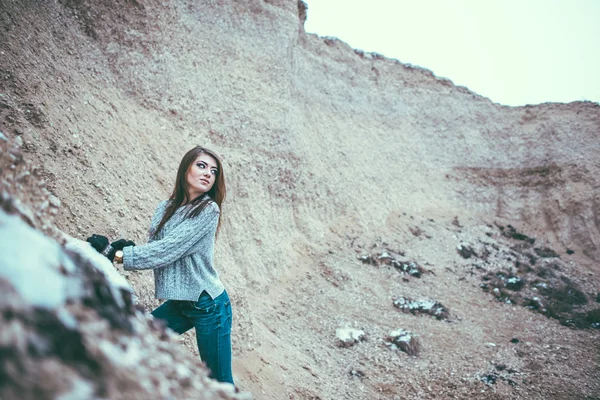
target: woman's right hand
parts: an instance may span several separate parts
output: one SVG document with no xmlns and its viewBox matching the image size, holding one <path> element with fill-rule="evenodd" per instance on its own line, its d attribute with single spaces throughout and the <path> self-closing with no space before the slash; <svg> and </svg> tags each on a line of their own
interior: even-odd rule
<svg viewBox="0 0 600 400">
<path fill-rule="evenodd" d="M 105 249 L 109 246 L 109 242 L 107 237 L 101 235 L 93 234 L 92 236 L 87 238 L 86 241 L 90 243 L 95 250 L 102 254 Z"/>
</svg>

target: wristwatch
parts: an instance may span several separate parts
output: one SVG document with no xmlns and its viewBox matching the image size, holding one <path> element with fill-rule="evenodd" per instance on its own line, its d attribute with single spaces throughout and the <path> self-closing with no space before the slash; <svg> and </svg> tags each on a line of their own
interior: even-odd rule
<svg viewBox="0 0 600 400">
<path fill-rule="evenodd" d="M 121 250 L 117 250 L 115 253 L 114 260 L 115 262 L 119 263 L 123 263 L 123 251 Z"/>
</svg>

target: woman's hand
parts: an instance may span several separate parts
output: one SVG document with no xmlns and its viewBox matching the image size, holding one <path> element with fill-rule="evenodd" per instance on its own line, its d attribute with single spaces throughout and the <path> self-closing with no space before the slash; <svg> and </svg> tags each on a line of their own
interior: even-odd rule
<svg viewBox="0 0 600 400">
<path fill-rule="evenodd" d="M 116 250 L 123 250 L 124 247 L 135 246 L 135 243 L 132 241 L 130 240 L 120 239 L 118 240 L 113 242 L 109 245 L 112 247 Z"/>
<path fill-rule="evenodd" d="M 109 244 L 108 238 L 105 237 L 105 236 L 93 234 L 92 236 L 87 238 L 86 241 L 90 243 L 94 249 L 100 253 L 103 253 Z"/>
<path fill-rule="evenodd" d="M 114 256 L 116 251 L 117 250 L 110 245 L 108 240 L 105 236 L 93 234 L 92 236 L 87 238 L 86 241 L 89 242 L 96 251 L 105 256 L 112 262 L 114 260 Z"/>
</svg>

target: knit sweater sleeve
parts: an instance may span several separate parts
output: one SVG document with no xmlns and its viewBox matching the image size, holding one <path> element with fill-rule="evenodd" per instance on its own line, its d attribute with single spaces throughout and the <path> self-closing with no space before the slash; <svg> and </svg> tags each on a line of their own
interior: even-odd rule
<svg viewBox="0 0 600 400">
<path fill-rule="evenodd" d="M 185 219 L 162 238 L 140 246 L 130 246 L 124 248 L 123 265 L 125 270 L 142 270 L 159 268 L 171 264 L 179 259 L 187 253 L 189 249 L 204 236 L 208 234 L 214 234 L 218 225 L 219 215 L 218 205 L 212 203 L 197 216 Z"/>
<path fill-rule="evenodd" d="M 148 230 L 148 242 L 153 241 L 154 231 L 158 226 L 165 212 L 165 208 L 167 207 L 169 200 L 164 200 L 156 207 L 155 211 L 151 220 L 151 223 Z"/>
</svg>

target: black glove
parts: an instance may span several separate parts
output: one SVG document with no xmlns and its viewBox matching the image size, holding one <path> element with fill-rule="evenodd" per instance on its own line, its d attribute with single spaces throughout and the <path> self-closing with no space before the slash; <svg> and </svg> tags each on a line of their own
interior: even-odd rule
<svg viewBox="0 0 600 400">
<path fill-rule="evenodd" d="M 109 244 L 108 238 L 105 237 L 105 236 L 93 234 L 92 236 L 87 238 L 86 241 L 90 243 L 94 249 L 100 253 L 104 253 L 103 252 Z"/>
<path fill-rule="evenodd" d="M 123 250 L 124 247 L 135 246 L 135 243 L 132 241 L 131 240 L 120 239 L 116 241 L 115 241 L 110 244 L 115 250 Z"/>
<path fill-rule="evenodd" d="M 87 238 L 86 241 L 89 242 L 96 251 L 105 256 L 112 262 L 113 261 L 116 250 L 110 245 L 108 240 L 105 236 L 93 234 L 92 236 Z"/>
</svg>

